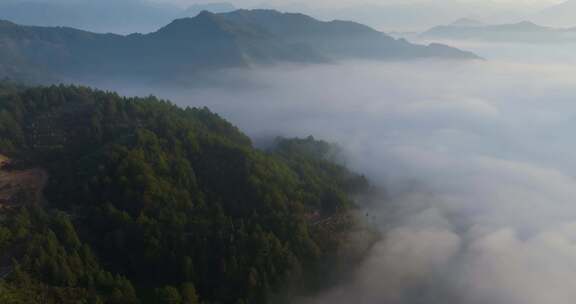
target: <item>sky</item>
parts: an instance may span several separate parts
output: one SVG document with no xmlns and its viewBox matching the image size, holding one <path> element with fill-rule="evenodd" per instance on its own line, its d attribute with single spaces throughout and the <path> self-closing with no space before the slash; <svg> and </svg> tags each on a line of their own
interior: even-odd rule
<svg viewBox="0 0 576 304">
<path fill-rule="evenodd" d="M 136 32 L 148 32 L 153 31 L 175 19 L 188 16 L 184 9 L 192 5 L 219 2 L 228 2 L 239 8 L 268 8 L 282 11 L 303 13 L 325 21 L 337 19 L 355 21 L 385 32 L 421 32 L 438 25 L 448 24 L 460 18 L 476 19 L 486 23 L 512 23 L 528 20 L 544 25 L 566 27 L 575 25 L 576 15 L 575 9 L 564 9 L 544 17 L 537 15 L 545 8 L 556 4 L 562 0 L 381 0 L 237 0 L 25 0 L 0 0 L 0 19 L 7 19 L 21 24 L 51 26 L 63 25 L 98 32 L 111 32 L 125 34 Z M 10 3 L 23 4 L 30 2 L 43 2 L 49 4 L 51 10 L 46 12 L 46 7 L 32 9 L 28 6 L 11 5 Z"/>
<path fill-rule="evenodd" d="M 302 5 L 305 3 L 310 6 L 329 7 L 340 7 L 360 5 L 364 4 L 377 5 L 384 5 L 414 3 L 420 3 L 425 2 L 430 3 L 434 3 L 445 0 L 318 0 L 302 1 L 280 0 L 269 0 L 265 1 L 259 0 L 229 0 L 228 2 L 235 4 L 239 6 L 248 5 L 252 6 L 260 4 L 291 5 Z M 563 2 L 560 0 L 494 0 L 490 1 L 466 0 L 460 0 L 461 3 L 477 3 L 482 2 L 486 3 L 490 2 L 503 7 L 524 7 L 528 6 L 533 7 L 543 7 Z M 191 0 L 151 0 L 153 1 L 163 3 L 169 3 L 181 5 L 190 5 L 195 3 L 218 2 L 223 2 L 220 0 L 213 1 Z"/>
</svg>

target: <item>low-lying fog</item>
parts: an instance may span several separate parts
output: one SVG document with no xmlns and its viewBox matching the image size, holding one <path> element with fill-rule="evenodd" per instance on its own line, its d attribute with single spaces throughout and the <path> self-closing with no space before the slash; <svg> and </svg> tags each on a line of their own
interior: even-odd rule
<svg viewBox="0 0 576 304">
<path fill-rule="evenodd" d="M 208 106 L 256 138 L 275 135 L 298 136 L 311 135 L 341 144 L 347 153 L 350 166 L 368 175 L 376 185 L 385 185 L 392 199 L 382 206 L 385 212 L 372 211 L 385 233 L 385 239 L 375 246 L 371 254 L 349 283 L 301 303 L 414 304 L 573 304 L 576 297 L 576 67 L 573 63 L 576 55 L 547 61 L 546 52 L 517 45 L 518 56 L 511 56 L 510 50 L 498 46 L 491 50 L 485 62 L 440 62 L 424 61 L 403 63 L 352 62 L 338 65 L 298 66 L 281 66 L 251 71 L 231 71 L 218 75 L 219 86 L 186 90 L 113 88 L 127 94 L 157 94 L 184 106 Z M 563 46 L 548 47 L 553 51 Z"/>
</svg>

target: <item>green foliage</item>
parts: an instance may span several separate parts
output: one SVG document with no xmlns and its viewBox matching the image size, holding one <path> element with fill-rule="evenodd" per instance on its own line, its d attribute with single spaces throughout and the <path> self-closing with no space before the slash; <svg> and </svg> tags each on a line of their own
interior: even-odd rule
<svg viewBox="0 0 576 304">
<path fill-rule="evenodd" d="M 178 289 L 168 286 L 167 287 L 159 288 L 155 290 L 156 298 L 155 303 L 162 304 L 180 304 L 182 303 L 182 299 L 178 290 Z"/>
<path fill-rule="evenodd" d="M 184 304 L 198 304 L 199 302 L 197 293 L 194 284 L 190 282 L 187 282 L 182 284 L 181 290 L 182 300 Z"/>
<path fill-rule="evenodd" d="M 0 284 L 1 303 L 119 303 L 139 303 L 132 285 L 126 278 L 114 275 L 104 270 L 91 251 L 89 245 L 81 243 L 77 237 L 75 227 L 63 213 L 59 212 L 45 213 L 44 209 L 36 208 L 30 209 L 22 208 L 17 211 L 10 211 L 8 219 L 0 223 L 1 229 L 9 231 L 14 237 L 10 239 L 6 247 L 9 254 L 19 257 L 19 261 L 5 267 L 8 279 Z M 22 224 L 27 226 L 26 232 L 21 231 Z"/>
<path fill-rule="evenodd" d="M 279 294 L 289 286 L 297 286 L 319 269 L 318 264 L 334 252 L 334 246 L 313 228 L 314 221 L 344 213 L 352 204 L 351 195 L 366 188 L 366 179 L 334 163 L 331 145 L 312 139 L 279 139 L 274 149 L 265 153 L 253 148 L 250 139 L 229 123 L 207 109 L 181 108 L 155 98 L 123 98 L 117 95 L 80 87 L 53 86 L 44 88 L 2 90 L 0 96 L 0 152 L 20 158 L 26 164 L 41 165 L 49 171 L 50 179 L 45 192 L 53 211 L 23 209 L 0 226 L 0 248 L 8 248 L 20 264 L 12 267 L 14 275 L 1 286 L 14 303 L 29 296 L 26 292 L 33 290 L 54 303 L 251 303 L 266 303 L 270 295 Z"/>
</svg>

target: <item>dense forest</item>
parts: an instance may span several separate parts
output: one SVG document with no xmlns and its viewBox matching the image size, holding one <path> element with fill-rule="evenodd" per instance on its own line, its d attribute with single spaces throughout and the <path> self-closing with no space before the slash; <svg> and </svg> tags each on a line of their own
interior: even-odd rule
<svg viewBox="0 0 576 304">
<path fill-rule="evenodd" d="M 348 214 L 355 205 L 353 198 L 370 186 L 365 178 L 334 162 L 334 146 L 311 137 L 303 139 L 279 139 L 266 151 L 256 149 L 249 138 L 228 122 L 205 108 L 180 108 L 156 97 L 130 98 L 78 86 L 25 87 L 4 83 L 0 87 L 0 153 L 12 159 L 2 170 L 42 168 L 49 176 L 41 199 L 25 199 L 0 210 L 0 302 L 8 304 L 25 303 L 188 303 L 281 303 L 288 300 L 286 290 L 304 291 L 321 287 L 342 241 L 339 235 L 350 229 L 354 222 Z M 343 219 L 327 227 L 318 223 L 331 218 Z"/>
</svg>

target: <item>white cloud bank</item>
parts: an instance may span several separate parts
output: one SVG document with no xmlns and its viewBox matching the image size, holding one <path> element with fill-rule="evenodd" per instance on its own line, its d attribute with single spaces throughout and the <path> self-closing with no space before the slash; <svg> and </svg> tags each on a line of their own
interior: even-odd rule
<svg viewBox="0 0 576 304">
<path fill-rule="evenodd" d="M 233 88 L 192 89 L 185 91 L 153 91 L 182 105 L 207 105 L 256 137 L 264 135 L 313 136 L 341 143 L 349 156 L 349 164 L 357 170 L 367 173 L 374 183 L 387 185 L 391 199 L 372 211 L 385 233 L 385 239 L 375 246 L 368 258 L 348 283 L 301 303 L 362 304 L 430 304 L 443 303 L 466 304 L 572 304 L 576 298 L 576 103 L 574 91 L 576 67 L 557 62 L 545 63 L 500 62 L 496 61 L 474 63 L 438 62 L 387 63 L 358 62 L 335 65 L 299 67 L 280 67 L 252 71 L 235 71 L 218 75 L 219 81 L 237 83 Z"/>
</svg>

